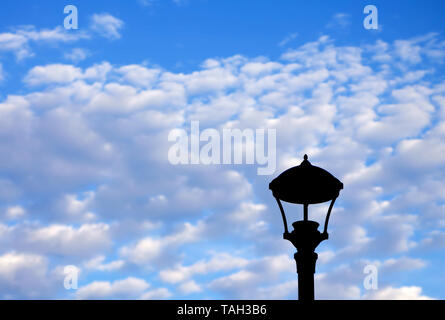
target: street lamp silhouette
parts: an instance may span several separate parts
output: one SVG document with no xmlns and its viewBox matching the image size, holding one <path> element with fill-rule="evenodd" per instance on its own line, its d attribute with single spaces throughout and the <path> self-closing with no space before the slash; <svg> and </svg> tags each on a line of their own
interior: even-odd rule
<svg viewBox="0 0 445 320">
<path fill-rule="evenodd" d="M 302 163 L 283 172 L 269 184 L 269 188 L 276 200 L 280 209 L 284 226 L 283 238 L 291 242 L 296 247 L 297 251 L 294 255 L 297 264 L 298 282 L 298 292 L 299 300 L 314 300 L 314 277 L 316 261 L 319 256 L 315 252 L 316 247 L 324 240 L 328 239 L 328 234 L 327 229 L 331 211 L 341 189 L 343 189 L 343 183 L 336 178 L 324 169 L 314 166 L 308 161 L 307 155 L 304 155 L 304 159 Z M 319 223 L 314 221 L 308 220 L 308 205 L 320 203 L 331 201 L 326 217 L 323 231 L 321 234 L 318 230 Z M 304 216 L 303 220 L 292 223 L 294 230 L 289 233 L 286 216 L 281 201 L 297 204 L 302 204 L 304 209 Z"/>
</svg>

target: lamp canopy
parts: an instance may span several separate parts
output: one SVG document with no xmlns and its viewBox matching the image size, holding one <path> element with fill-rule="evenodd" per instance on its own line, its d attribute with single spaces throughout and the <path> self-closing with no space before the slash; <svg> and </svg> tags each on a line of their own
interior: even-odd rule
<svg viewBox="0 0 445 320">
<path fill-rule="evenodd" d="M 307 155 L 304 155 L 304 161 L 298 166 L 293 167 L 283 172 L 269 184 L 269 188 L 272 192 L 274 197 L 283 201 L 298 204 L 313 204 L 320 203 L 332 200 L 338 197 L 340 190 L 343 189 L 343 183 L 327 171 L 319 167 L 312 165 L 308 160 Z"/>
</svg>

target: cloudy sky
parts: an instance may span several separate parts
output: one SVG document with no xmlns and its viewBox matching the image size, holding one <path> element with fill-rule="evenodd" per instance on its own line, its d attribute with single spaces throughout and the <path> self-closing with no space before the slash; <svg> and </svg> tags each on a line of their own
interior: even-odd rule
<svg viewBox="0 0 445 320">
<path fill-rule="evenodd" d="M 313 164 L 326 168 L 345 184 L 331 216 L 328 240 L 317 248 L 316 299 L 398 299 L 445 298 L 445 42 L 444 3 L 439 1 L 373 1 L 378 9 L 378 30 L 364 29 L 364 1 L 218 1 L 190 0 L 72 1 L 78 10 L 78 29 L 65 30 L 63 1 L 4 1 L 0 5 L 0 298 L 129 299 L 293 299 L 298 297 L 293 245 L 282 239 L 283 228 L 278 208 L 268 188 L 269 182 L 285 169 L 300 163 L 305 152 Z M 270 175 L 257 175 L 257 165 L 173 165 L 168 161 L 169 133 L 174 129 L 190 130 L 190 122 L 198 119 L 201 128 L 276 129 L 276 171 Z M 369 264 L 378 269 L 378 290 L 365 290 L 363 270 Z M 65 266 L 74 266 L 78 272 L 78 289 L 64 288 Z M 309 218 L 322 222 L 327 205 L 310 206 Z M 289 222 L 302 218 L 302 207 L 287 205 Z"/>
</svg>

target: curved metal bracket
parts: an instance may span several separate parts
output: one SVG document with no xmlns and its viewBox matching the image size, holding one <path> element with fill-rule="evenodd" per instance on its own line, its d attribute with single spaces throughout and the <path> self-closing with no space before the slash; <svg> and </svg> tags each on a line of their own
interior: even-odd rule
<svg viewBox="0 0 445 320">
<path fill-rule="evenodd" d="M 288 231 L 288 227 L 286 217 L 284 211 L 284 210 L 280 201 L 276 196 L 275 198 L 276 200 L 280 209 L 282 218 L 283 220 L 284 228 L 284 232 L 285 234 L 289 233 Z"/>
<path fill-rule="evenodd" d="M 327 214 L 324 226 L 324 229 L 323 234 L 326 234 L 327 236 L 327 231 L 329 219 L 330 217 L 331 211 L 335 202 L 337 198 L 337 197 L 333 199 L 330 204 Z"/>
</svg>

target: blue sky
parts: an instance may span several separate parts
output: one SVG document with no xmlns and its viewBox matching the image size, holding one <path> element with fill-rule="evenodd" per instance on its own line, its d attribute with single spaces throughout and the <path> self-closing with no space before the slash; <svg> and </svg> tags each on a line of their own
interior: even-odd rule
<svg viewBox="0 0 445 320">
<path fill-rule="evenodd" d="M 134 299 L 293 299 L 298 295 L 292 245 L 281 239 L 282 227 L 279 212 L 267 184 L 282 171 L 300 163 L 305 152 L 313 163 L 328 169 L 345 184 L 330 219 L 330 238 L 317 248 L 316 298 L 324 299 L 444 299 L 445 197 L 445 44 L 443 16 L 444 3 L 437 1 L 310 1 L 265 1 L 137 0 L 133 1 L 40 1 L 2 1 L 0 7 L 0 275 L 1 298 Z M 168 160 L 169 133 L 178 128 L 188 130 L 193 120 L 198 120 L 202 129 L 276 129 L 276 171 L 270 175 L 257 175 L 257 165 L 172 165 Z M 363 27 L 363 8 L 370 3 L 378 7 L 378 30 L 368 30 Z M 65 31 L 63 7 L 69 4 L 77 5 L 79 29 Z M 378 267 L 378 290 L 366 290 L 363 285 L 365 265 Z M 64 289 L 65 266 L 74 265 L 79 272 L 78 289 Z M 310 218 L 321 222 L 327 205 L 310 206 Z M 287 207 L 290 223 L 301 214 L 301 208 Z"/>
</svg>

